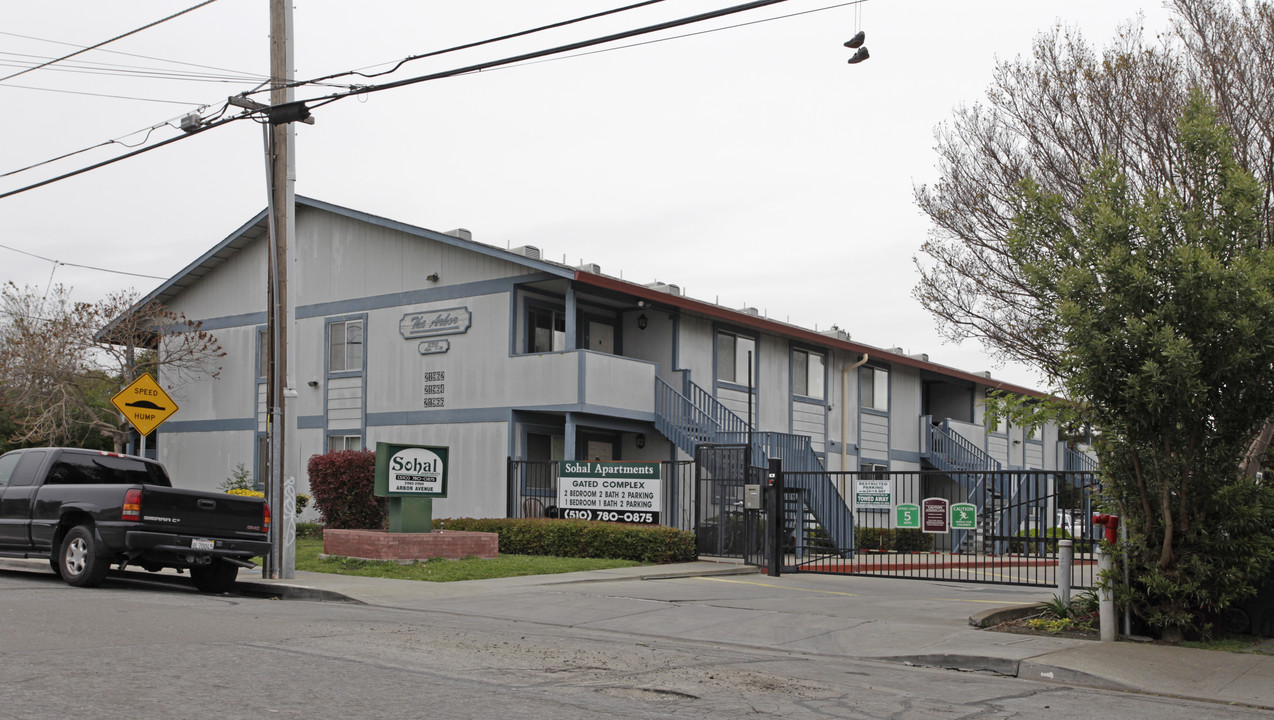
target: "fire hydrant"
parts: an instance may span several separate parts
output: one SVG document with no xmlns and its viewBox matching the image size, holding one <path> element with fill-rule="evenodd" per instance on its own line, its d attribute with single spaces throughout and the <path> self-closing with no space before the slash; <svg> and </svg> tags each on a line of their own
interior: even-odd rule
<svg viewBox="0 0 1274 720">
<path fill-rule="evenodd" d="M 1094 524 L 1104 526 L 1105 532 L 1105 541 L 1113 543 L 1117 542 L 1117 530 L 1120 521 L 1119 516 L 1107 514 L 1094 514 L 1093 519 Z"/>
<path fill-rule="evenodd" d="M 1112 585 L 1113 569 L 1113 558 L 1110 547 L 1118 541 L 1117 531 L 1119 516 L 1107 514 L 1093 514 L 1093 523 L 1104 527 L 1104 538 L 1108 542 L 1099 549 L 1098 574 L 1102 584 L 1099 595 L 1099 612 L 1100 634 L 1101 642 L 1113 642 L 1117 635 Z"/>
</svg>

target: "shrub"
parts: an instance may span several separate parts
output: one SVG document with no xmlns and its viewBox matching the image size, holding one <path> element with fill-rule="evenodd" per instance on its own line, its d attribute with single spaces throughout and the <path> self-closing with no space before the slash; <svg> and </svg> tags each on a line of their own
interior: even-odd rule
<svg viewBox="0 0 1274 720">
<path fill-rule="evenodd" d="M 374 496 L 375 453 L 371 449 L 337 451 L 311 457 L 307 466 L 310 485 L 316 506 L 323 518 L 325 527 L 335 529 L 385 529 L 387 514 L 386 498 Z"/>
<path fill-rule="evenodd" d="M 861 550 L 874 550 L 904 552 L 928 552 L 932 550 L 934 541 L 933 536 L 922 531 L 908 528 L 899 529 L 887 528 L 868 528 L 860 527 L 855 529 L 855 539 L 857 548 Z"/>
<path fill-rule="evenodd" d="M 219 488 L 224 492 L 232 494 L 239 494 L 232 492 L 236 490 L 253 490 L 252 475 L 243 463 L 239 463 L 233 472 L 230 477 L 220 483 Z"/>
<path fill-rule="evenodd" d="M 503 554 L 618 559 L 661 564 L 691 561 L 697 558 L 694 533 L 666 527 L 622 524 L 576 520 L 505 518 L 478 519 L 458 518 L 454 519 L 434 519 L 434 529 L 488 532 L 499 534 L 499 552 Z"/>
<path fill-rule="evenodd" d="M 1057 553 L 1058 547 L 1056 539 L 1071 539 L 1070 535 L 1065 529 L 1056 527 L 1049 527 L 1041 534 L 1039 530 L 1034 528 L 1019 531 L 1014 535 L 1014 539 L 1010 541 L 1009 552 L 1031 554 L 1037 553 L 1041 543 L 1028 541 L 1028 538 L 1046 537 L 1051 539 L 1043 542 L 1043 552 L 1047 554 Z"/>
<path fill-rule="evenodd" d="M 266 497 L 263 492 L 247 488 L 241 488 L 235 487 L 224 491 L 228 494 L 250 497 Z M 302 493 L 296 493 L 295 513 L 298 515 L 306 509 L 312 496 Z"/>
</svg>

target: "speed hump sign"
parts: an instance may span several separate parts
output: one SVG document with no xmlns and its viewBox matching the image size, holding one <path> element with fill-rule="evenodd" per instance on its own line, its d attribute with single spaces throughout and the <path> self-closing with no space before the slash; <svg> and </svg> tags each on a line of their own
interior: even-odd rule
<svg viewBox="0 0 1274 720">
<path fill-rule="evenodd" d="M 112 398 L 111 402 L 142 436 L 148 435 L 178 410 L 176 403 L 159 385 L 149 373 L 144 373 Z"/>
</svg>

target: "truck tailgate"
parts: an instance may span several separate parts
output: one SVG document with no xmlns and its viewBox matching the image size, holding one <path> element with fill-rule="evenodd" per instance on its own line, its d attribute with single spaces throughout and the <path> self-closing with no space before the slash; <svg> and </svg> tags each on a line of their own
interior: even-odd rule
<svg viewBox="0 0 1274 720">
<path fill-rule="evenodd" d="M 191 535 L 205 535 L 219 537 L 261 538 L 266 531 L 264 525 L 264 501 L 260 499 L 226 494 L 152 486 L 144 486 L 141 507 L 141 524 L 148 529 Z"/>
</svg>

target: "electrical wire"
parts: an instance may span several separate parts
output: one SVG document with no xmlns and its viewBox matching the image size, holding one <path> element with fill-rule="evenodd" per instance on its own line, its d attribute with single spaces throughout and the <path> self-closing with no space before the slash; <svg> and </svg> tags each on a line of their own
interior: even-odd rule
<svg viewBox="0 0 1274 720">
<path fill-rule="evenodd" d="M 500 69 L 507 69 L 576 58 L 648 45 L 729 30 L 831 10 L 849 6 L 860 6 L 869 0 L 849 0 L 849 1 L 827 6 L 730 25 L 726 25 L 705 30 L 680 34 L 644 41 L 557 57 L 551 57 L 509 66 Z"/>
<path fill-rule="evenodd" d="M 151 151 L 235 121 L 248 118 L 249 114 L 241 114 L 206 123 L 181 135 L 176 136 L 113 158 L 103 161 L 54 177 L 0 194 L 0 199 L 6 198 L 92 171 Z"/>
<path fill-rule="evenodd" d="M 75 95 L 135 101 L 168 104 L 177 104 L 187 106 L 198 106 L 202 103 L 169 100 L 112 94 L 70 90 L 10 84 L 0 84 L 0 89 L 7 88 Z"/>
<path fill-rule="evenodd" d="M 789 0 L 754 0 L 751 2 L 620 32 L 499 59 L 377 85 L 362 86 L 343 92 L 301 101 L 313 109 L 350 96 L 361 95 L 452 77 L 515 64 L 638 36 L 778 4 Z"/>
<path fill-rule="evenodd" d="M 97 48 L 99 52 L 156 61 L 165 63 L 220 71 L 257 79 L 264 79 L 268 80 L 268 76 L 260 74 L 219 67 L 157 57 L 102 48 Z M 44 38 L 3 31 L 0 31 L 0 35 L 79 48 L 84 47 L 77 44 Z"/>
<path fill-rule="evenodd" d="M 71 53 L 10 75 L 0 78 L 0 83 L 47 66 L 51 65 L 130 36 L 178 17 L 217 1 L 218 0 L 205 0 L 205 1 L 156 21 L 101 42 L 75 51 Z"/>
<path fill-rule="evenodd" d="M 114 76 L 163 80 L 177 80 L 187 82 L 229 82 L 242 83 L 260 80 L 260 76 L 181 72 L 141 66 L 129 66 L 112 63 L 64 62 L 57 67 L 52 66 L 45 68 L 52 72 Z M 44 59 L 44 56 L 34 56 L 20 53 L 0 52 L 4 56 L 11 56 L 19 59 L 0 59 L 0 66 L 11 67 L 33 67 L 30 62 L 20 58 L 35 58 Z"/>
<path fill-rule="evenodd" d="M 754 0 L 749 2 L 638 28 L 458 68 L 371 86 L 360 86 L 347 91 L 291 103 L 305 104 L 312 109 L 352 96 L 357 96 L 516 64 L 673 28 L 778 4 L 788 0 Z M 54 177 L 0 194 L 3 199 L 94 170 L 141 154 L 237 120 L 252 119 L 262 123 L 266 110 L 256 110 L 222 119 L 208 120 L 192 131 L 122 155 Z M 637 7 L 659 1 L 650 0 L 627 8 Z M 228 103 L 218 113 L 219 118 L 228 108 Z M 336 76 L 325 76 L 317 80 L 328 80 Z M 516 36 L 534 31 L 524 31 L 510 36 Z M 214 1 L 208 0 L 192 10 Z M 619 12 L 622 8 L 605 13 Z"/>
<path fill-rule="evenodd" d="M 391 70 L 362 77 L 373 77 L 393 72 L 409 61 L 475 47 L 569 25 L 663 2 L 665 0 L 645 0 L 637 3 L 505 35 L 409 57 L 399 61 Z M 0 177 L 7 177 L 101 147 L 120 142 L 116 140 L 108 140 L 82 149 L 66 153 L 57 157 L 1 174 Z M 185 103 L 143 98 L 132 98 L 123 96 L 35 87 L 7 85 L 7 87 L 122 99 L 190 105 L 198 105 L 198 103 Z M 361 74 L 357 70 L 312 79 L 291 85 L 326 85 L 327 80 L 352 74 Z M 7 35 L 21 38 L 66 45 L 72 44 L 46 39 L 0 31 L 0 35 Z M 149 56 L 137 55 L 110 50 L 103 51 L 113 53 L 167 62 L 179 62 Z M 263 80 L 254 91 L 242 93 L 245 97 L 260 89 L 269 83 L 269 78 L 264 76 L 252 76 Z M 225 70 L 222 68 L 185 63 L 179 63 L 210 69 Z M 168 122 L 147 128 L 152 130 Z M 344 85 L 331 84 L 337 87 L 348 87 Z M 21 55 L 14 53 L 0 53 L 0 54 Z"/>
<path fill-rule="evenodd" d="M 368 78 L 377 77 L 393 73 L 409 62 L 504 41 L 570 25 L 664 2 L 666 0 L 645 0 L 637 3 L 549 24 L 530 29 L 507 34 L 483 40 L 463 44 L 404 58 L 396 62 L 392 68 L 377 73 L 365 74 L 359 70 L 352 70 L 320 77 L 316 79 L 286 84 L 283 88 L 303 86 L 352 75 Z"/>
<path fill-rule="evenodd" d="M 74 267 L 114 274 L 163 280 L 169 279 L 167 277 L 122 271 L 81 264 L 71 263 L 49 258 L 3 244 L 0 244 L 0 248 L 35 258 L 44 261 L 52 263 L 56 266 L 61 266 Z"/>
</svg>

